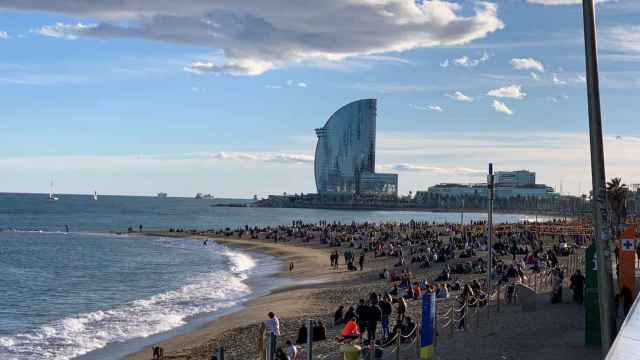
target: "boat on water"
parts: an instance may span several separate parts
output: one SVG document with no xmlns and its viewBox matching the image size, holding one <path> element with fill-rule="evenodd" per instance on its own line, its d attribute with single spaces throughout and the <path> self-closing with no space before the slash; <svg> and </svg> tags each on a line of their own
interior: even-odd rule
<svg viewBox="0 0 640 360">
<path fill-rule="evenodd" d="M 165 198 L 167 197 L 167 193 L 163 192 L 161 192 L 157 194 L 157 197 L 160 198 Z"/>
<path fill-rule="evenodd" d="M 53 180 L 50 184 L 50 186 L 49 201 L 56 201 L 60 199 L 55 195 L 54 191 L 54 187 Z"/>
<path fill-rule="evenodd" d="M 215 197 L 211 194 L 210 193 L 208 194 L 198 193 L 195 195 L 195 199 L 214 199 Z"/>
<path fill-rule="evenodd" d="M 92 199 L 95 201 L 99 200 L 98 199 L 98 195 L 97 191 L 94 191 L 92 195 Z"/>
</svg>

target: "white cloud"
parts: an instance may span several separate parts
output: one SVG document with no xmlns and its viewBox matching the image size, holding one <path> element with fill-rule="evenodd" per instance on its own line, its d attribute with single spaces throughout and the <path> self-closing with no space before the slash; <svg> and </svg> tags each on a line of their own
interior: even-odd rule
<svg viewBox="0 0 640 360">
<path fill-rule="evenodd" d="M 184 68 L 185 71 L 192 72 L 197 74 L 212 73 L 228 73 L 234 75 L 259 75 L 271 68 L 272 64 L 267 62 L 263 62 L 252 60 L 243 60 L 239 61 L 228 61 L 222 64 L 216 64 L 212 62 L 194 62 L 189 66 Z"/>
<path fill-rule="evenodd" d="M 280 89 L 283 87 L 279 85 L 265 85 L 265 88 L 272 89 Z"/>
<path fill-rule="evenodd" d="M 513 58 L 510 62 L 514 69 L 519 70 L 532 70 L 537 71 L 543 73 L 545 70 L 543 63 L 541 61 L 531 58 Z"/>
<path fill-rule="evenodd" d="M 555 103 L 559 102 L 558 101 L 557 97 L 549 96 L 545 98 L 545 100 Z"/>
<path fill-rule="evenodd" d="M 513 111 L 504 103 L 496 99 L 495 98 L 492 105 L 495 110 L 495 111 L 507 114 L 508 115 L 512 115 L 513 113 Z"/>
<path fill-rule="evenodd" d="M 541 80 L 541 79 L 540 75 L 536 74 L 538 73 L 532 72 L 531 71 L 530 75 L 533 80 L 537 81 Z"/>
<path fill-rule="evenodd" d="M 295 85 L 299 87 L 306 88 L 307 86 L 307 84 L 303 82 L 299 82 Z"/>
<path fill-rule="evenodd" d="M 59 22 L 54 25 L 47 25 L 37 29 L 31 31 L 42 36 L 60 38 L 64 38 L 72 40 L 76 39 L 78 35 L 89 31 L 97 28 L 97 24 L 84 24 L 80 22 L 76 24 L 66 24 Z"/>
<path fill-rule="evenodd" d="M 252 153 L 233 152 L 233 153 L 220 152 L 216 153 L 209 153 L 189 154 L 185 155 L 189 158 L 197 158 L 198 156 L 202 156 L 217 160 L 244 161 L 257 161 L 266 162 L 289 163 L 294 163 L 298 164 L 305 163 L 311 163 L 315 160 L 313 156 L 300 154 L 274 154 Z"/>
<path fill-rule="evenodd" d="M 485 52 L 480 58 L 474 59 L 471 58 L 467 56 L 463 56 L 459 58 L 454 59 L 453 62 L 456 66 L 458 66 L 470 68 L 478 66 L 481 63 L 485 62 L 489 60 L 489 54 Z M 448 60 L 446 60 L 447 62 L 447 66 L 448 64 Z"/>
<path fill-rule="evenodd" d="M 0 40 L 5 40 L 10 38 L 9 34 L 5 31 L 0 31 Z"/>
<path fill-rule="evenodd" d="M 442 112 L 443 110 L 440 106 L 436 105 L 421 106 L 415 105 L 409 105 L 413 108 L 417 110 L 426 111 L 431 111 Z"/>
<path fill-rule="evenodd" d="M 582 0 L 527 0 L 527 2 L 532 4 L 547 5 L 573 5 L 582 4 Z M 596 2 L 600 3 L 610 1 L 619 1 L 617 0 L 596 0 Z"/>
<path fill-rule="evenodd" d="M 553 76 L 552 80 L 554 84 L 559 85 L 565 85 L 568 83 L 565 81 L 560 79 L 557 74 L 553 74 Z"/>
<path fill-rule="evenodd" d="M 504 98 L 521 99 L 525 98 L 527 94 L 521 91 L 522 85 L 511 85 L 504 87 L 490 90 L 487 94 L 488 96 Z"/>
<path fill-rule="evenodd" d="M 456 167 L 448 168 L 435 166 L 404 163 L 399 164 L 387 165 L 381 165 L 381 170 L 389 169 L 393 171 L 406 172 L 431 172 L 445 174 L 455 174 L 475 176 L 481 176 L 486 175 L 486 171 L 460 167 Z"/>
<path fill-rule="evenodd" d="M 618 25 L 614 26 L 605 27 L 598 33 L 601 38 L 600 44 L 603 48 L 620 53 L 636 54 L 640 54 L 640 25 Z"/>
<path fill-rule="evenodd" d="M 459 91 L 454 92 L 456 93 L 450 94 L 444 94 L 448 97 L 457 101 L 470 103 L 474 101 L 474 98 L 466 95 Z"/>
<path fill-rule="evenodd" d="M 587 80 L 585 76 L 583 75 L 578 75 L 575 80 L 575 82 L 580 83 L 586 83 Z"/>
<path fill-rule="evenodd" d="M 218 0 L 214 1 L 186 0 L 175 2 L 168 1 L 134 0 L 79 2 L 75 0 L 5 0 L 0 3 L 0 8 L 31 11 L 43 11 L 60 13 L 71 17 L 96 19 L 99 24 L 90 26 L 58 24 L 41 28 L 37 32 L 47 36 L 70 38 L 89 36 L 103 39 L 122 38 L 137 38 L 199 46 L 218 50 L 224 54 L 223 62 L 193 69 L 196 73 L 210 73 L 227 72 L 237 75 L 256 75 L 292 64 L 317 61 L 341 61 L 349 58 L 405 51 L 419 48 L 464 45 L 505 27 L 498 15 L 498 6 L 494 3 L 479 1 L 473 3 L 473 9 L 454 1 L 410 1 L 388 0 L 363 1 L 326 0 L 315 3 L 311 12 L 308 2 L 294 2 L 287 0 Z"/>
<path fill-rule="evenodd" d="M 449 65 L 449 61 L 450 60 L 446 59 L 444 61 L 440 63 L 440 67 L 447 68 Z"/>
<path fill-rule="evenodd" d="M 295 154 L 293 155 L 280 154 L 276 155 L 273 155 L 264 160 L 269 162 L 288 163 L 314 163 L 314 157 L 309 155 L 301 155 Z"/>
</svg>

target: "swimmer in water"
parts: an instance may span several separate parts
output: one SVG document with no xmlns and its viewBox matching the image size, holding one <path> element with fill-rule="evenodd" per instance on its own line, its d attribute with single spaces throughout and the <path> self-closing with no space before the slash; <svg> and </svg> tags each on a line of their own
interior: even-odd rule
<svg viewBox="0 0 640 360">
<path fill-rule="evenodd" d="M 208 241 L 209 240 L 205 239 L 202 245 L 203 246 L 207 246 Z"/>
</svg>

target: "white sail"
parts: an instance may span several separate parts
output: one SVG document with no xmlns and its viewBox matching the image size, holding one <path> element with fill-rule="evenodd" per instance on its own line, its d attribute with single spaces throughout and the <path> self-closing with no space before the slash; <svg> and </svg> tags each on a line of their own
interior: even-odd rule
<svg viewBox="0 0 640 360">
<path fill-rule="evenodd" d="M 97 201 L 98 199 L 98 195 L 97 191 L 94 191 L 93 196 L 93 200 Z"/>
<path fill-rule="evenodd" d="M 49 200 L 54 201 L 58 200 L 58 197 L 55 196 L 54 189 L 54 185 L 52 180 L 50 183 L 50 187 Z"/>
</svg>

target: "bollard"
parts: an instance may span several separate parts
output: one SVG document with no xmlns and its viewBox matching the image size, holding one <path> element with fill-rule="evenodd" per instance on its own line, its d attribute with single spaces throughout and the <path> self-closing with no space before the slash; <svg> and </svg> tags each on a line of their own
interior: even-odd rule
<svg viewBox="0 0 640 360">
<path fill-rule="evenodd" d="M 269 360 L 275 360 L 276 344 L 276 335 L 272 333 L 269 333 L 268 337 L 266 359 Z"/>
<path fill-rule="evenodd" d="M 396 341 L 396 360 L 400 360 L 400 354 L 401 348 L 400 350 L 401 342 L 401 337 L 399 333 L 398 333 Z"/>
<path fill-rule="evenodd" d="M 260 333 L 258 339 L 258 346 L 260 355 L 260 359 L 258 360 L 266 360 L 266 338 L 265 340 L 266 335 L 264 327 L 264 323 L 260 329 Z"/>
<path fill-rule="evenodd" d="M 455 322 L 454 320 L 455 316 L 455 309 L 454 304 L 451 304 L 450 316 L 449 329 L 450 336 L 453 336 L 453 329 Z"/>
<path fill-rule="evenodd" d="M 487 302 L 486 306 L 487 310 L 487 320 L 490 320 L 490 312 L 491 300 L 491 296 L 489 295 L 487 295 Z"/>
<path fill-rule="evenodd" d="M 435 315 L 433 332 L 434 336 L 434 347 L 436 347 L 438 342 L 438 338 L 439 334 L 438 329 L 438 304 L 436 300 L 435 305 Z"/>
<path fill-rule="evenodd" d="M 467 327 L 468 320 L 467 318 L 469 314 L 468 309 L 468 300 L 466 300 L 464 306 L 464 315 L 462 319 L 463 319 L 464 323 L 464 329 L 466 332 L 468 325 Z"/>
<path fill-rule="evenodd" d="M 307 320 L 307 360 L 312 360 L 313 358 L 313 325 L 312 320 Z"/>
<path fill-rule="evenodd" d="M 217 359 L 220 360 L 224 360 L 224 347 L 222 346 L 220 346 L 217 351 Z"/>
<path fill-rule="evenodd" d="M 416 344 L 416 354 L 419 359 L 420 356 L 420 351 L 421 347 L 420 340 L 421 330 L 421 326 L 419 325 L 418 324 L 415 330 L 416 330 L 415 338 Z"/>
</svg>

